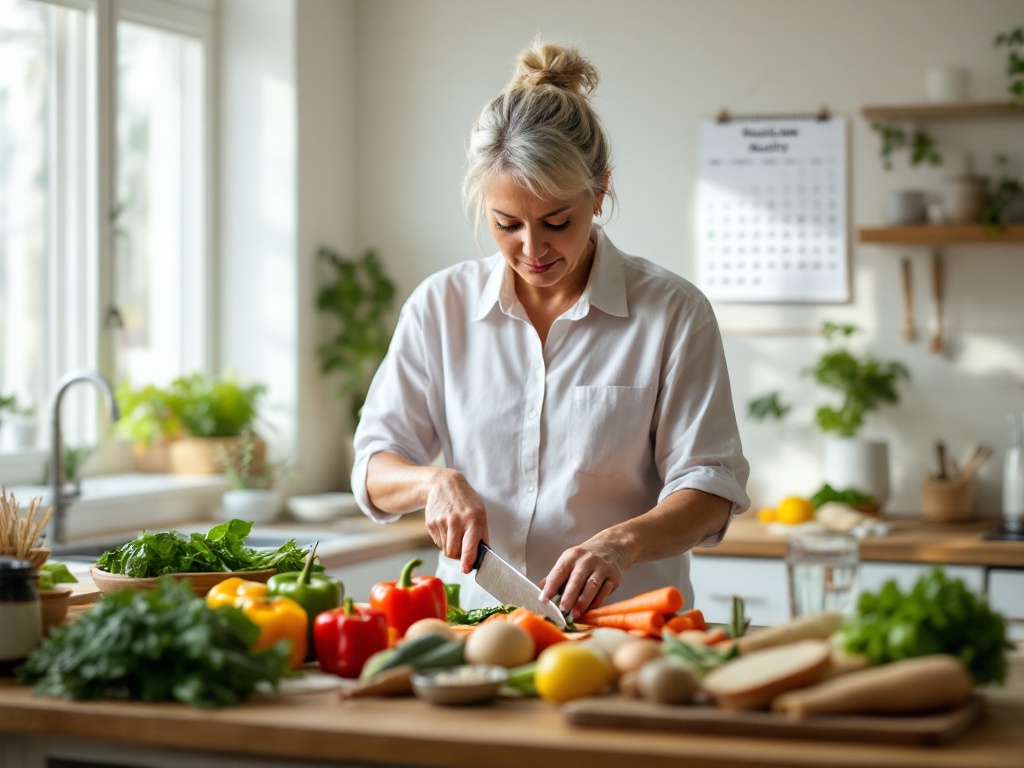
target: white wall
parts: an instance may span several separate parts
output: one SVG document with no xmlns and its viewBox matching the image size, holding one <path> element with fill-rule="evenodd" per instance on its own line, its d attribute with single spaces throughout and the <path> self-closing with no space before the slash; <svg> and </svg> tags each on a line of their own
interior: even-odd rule
<svg viewBox="0 0 1024 768">
<path fill-rule="evenodd" d="M 734 114 L 816 111 L 822 104 L 851 121 L 851 219 L 854 227 L 880 223 L 885 192 L 906 184 L 935 190 L 951 169 L 882 171 L 876 138 L 859 112 L 864 104 L 924 101 L 924 71 L 937 63 L 955 63 L 971 69 L 971 98 L 1004 98 L 1003 53 L 992 48 L 994 36 L 1024 22 L 1020 0 L 631 0 L 521 0 L 514 4 L 468 0 L 359 0 L 356 7 L 357 93 L 354 105 L 357 127 L 355 221 L 357 246 L 376 246 L 406 294 L 424 275 L 480 253 L 459 205 L 464 140 L 477 110 L 507 82 L 515 55 L 535 34 L 579 42 L 603 76 L 594 101 L 611 136 L 620 209 L 606 228 L 618 245 L 694 280 L 693 217 L 698 122 L 726 108 Z M 740 422 L 752 470 L 750 490 L 756 506 L 775 504 L 783 495 L 812 493 L 820 484 L 822 436 L 810 426 L 818 391 L 796 373 L 814 360 L 822 347 L 810 333 L 826 319 L 858 324 L 877 355 L 903 360 L 914 376 L 901 405 L 874 417 L 865 433 L 892 439 L 894 492 L 888 508 L 895 513 L 917 510 L 921 477 L 931 469 L 933 440 L 943 438 L 956 456 L 972 439 L 992 442 L 999 450 L 979 473 L 982 512 L 997 515 L 1006 411 L 1024 407 L 1024 255 L 1020 246 L 951 247 L 946 254 L 948 351 L 940 357 L 927 352 L 931 314 L 925 250 L 860 246 L 852 245 L 854 300 L 846 306 L 717 305 L 740 416 L 748 399 L 778 385 L 803 405 L 784 426 Z M 1024 172 L 1024 119 L 1006 122 L 934 125 L 934 132 L 951 163 L 971 149 L 981 171 L 991 170 L 995 151 L 1006 152 Z M 899 256 L 913 257 L 916 342 L 902 342 Z"/>
</svg>

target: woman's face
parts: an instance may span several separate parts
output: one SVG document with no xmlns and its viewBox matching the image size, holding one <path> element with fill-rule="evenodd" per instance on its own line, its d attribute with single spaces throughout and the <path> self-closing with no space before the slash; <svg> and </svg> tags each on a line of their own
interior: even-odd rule
<svg viewBox="0 0 1024 768">
<path fill-rule="evenodd" d="M 506 260 L 523 284 L 543 291 L 582 290 L 589 274 L 592 252 L 589 242 L 595 207 L 585 193 L 572 200 L 543 200 L 506 177 L 501 177 L 488 188 L 484 197 L 487 219 L 493 236 Z"/>
</svg>

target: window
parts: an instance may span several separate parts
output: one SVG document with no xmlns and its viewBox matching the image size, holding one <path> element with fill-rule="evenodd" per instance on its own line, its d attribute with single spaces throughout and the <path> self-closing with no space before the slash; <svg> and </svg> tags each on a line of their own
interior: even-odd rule
<svg viewBox="0 0 1024 768">
<path fill-rule="evenodd" d="M 97 368 L 113 382 L 164 383 L 181 374 L 208 368 L 207 340 L 212 334 L 208 316 L 211 171 L 212 0 L 0 0 L 0 396 L 15 396 L 20 406 L 35 406 L 40 427 L 49 424 L 48 404 L 59 377 L 77 367 Z M 62 419 L 67 444 L 95 443 L 97 397 L 85 386 L 64 399 Z M 27 447 L 16 442 L 8 411 L 0 416 L 0 481 L 6 480 L 4 458 Z M 45 444 L 43 428 L 36 443 Z"/>
</svg>

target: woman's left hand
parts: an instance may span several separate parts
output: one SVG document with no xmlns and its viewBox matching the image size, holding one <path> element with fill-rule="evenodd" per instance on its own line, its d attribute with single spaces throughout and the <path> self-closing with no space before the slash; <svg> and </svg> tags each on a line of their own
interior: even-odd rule
<svg viewBox="0 0 1024 768">
<path fill-rule="evenodd" d="M 561 555 L 552 570 L 540 583 L 544 596 L 551 600 L 560 585 L 564 584 L 559 605 L 560 610 L 567 613 L 571 607 L 574 620 L 590 609 L 599 607 L 612 591 L 618 587 L 630 562 L 630 556 L 625 545 L 598 536 L 567 550 Z"/>
</svg>

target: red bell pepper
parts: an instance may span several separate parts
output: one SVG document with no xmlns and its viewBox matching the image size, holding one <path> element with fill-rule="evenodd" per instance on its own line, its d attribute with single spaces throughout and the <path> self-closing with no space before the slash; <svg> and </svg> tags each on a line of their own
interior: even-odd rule
<svg viewBox="0 0 1024 768">
<path fill-rule="evenodd" d="M 433 576 L 420 576 L 412 577 L 412 571 L 423 562 L 416 557 L 404 566 L 399 580 L 380 582 L 371 589 L 370 600 L 371 607 L 382 610 L 387 617 L 388 626 L 395 630 L 399 638 L 403 637 L 408 627 L 420 619 L 429 618 L 447 619 L 447 596 L 443 580 Z"/>
<path fill-rule="evenodd" d="M 352 597 L 345 599 L 342 607 L 322 612 L 316 616 L 314 623 L 314 639 L 319 666 L 325 672 L 348 678 L 358 678 L 367 659 L 375 653 L 388 647 L 388 629 L 384 612 L 375 609 L 361 606 L 355 608 Z"/>
</svg>

